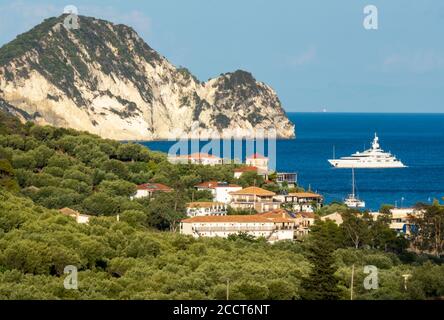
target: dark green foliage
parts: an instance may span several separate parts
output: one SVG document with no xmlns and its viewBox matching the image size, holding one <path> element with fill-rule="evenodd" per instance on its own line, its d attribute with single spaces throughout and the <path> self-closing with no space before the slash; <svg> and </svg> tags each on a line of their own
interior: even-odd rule
<svg viewBox="0 0 444 320">
<path fill-rule="evenodd" d="M 331 241 L 330 230 L 335 228 L 335 223 L 331 221 L 324 222 L 318 221 L 318 223 L 314 226 L 312 228 L 308 245 L 308 260 L 312 263 L 312 268 L 308 277 L 303 280 L 302 285 L 302 298 L 308 300 L 336 300 L 341 298 L 341 291 L 338 286 L 339 280 L 335 275 L 336 269 L 334 265 L 335 262 L 333 253 L 336 248 L 335 243 Z"/>
<path fill-rule="evenodd" d="M 423 216 L 416 217 L 413 221 L 415 223 L 416 227 L 413 233 L 414 245 L 418 248 L 434 254 L 438 257 L 444 254 L 444 206 L 440 204 L 436 199 L 432 206 L 423 205 L 419 205 L 417 209 L 422 209 L 424 213 Z"/>
<path fill-rule="evenodd" d="M 0 65 L 3 65 L 7 63 L 11 60 L 20 56 L 29 50 L 34 48 L 41 49 L 39 41 L 42 37 L 46 36 L 49 29 L 57 22 L 57 18 L 51 18 L 44 20 L 44 22 L 35 27 L 28 32 L 20 35 L 14 40 L 0 48 Z"/>
<path fill-rule="evenodd" d="M 407 252 L 408 239 L 398 236 L 388 228 L 386 216 L 376 221 L 339 206 L 324 207 L 320 212 L 326 214 L 337 209 L 344 214 L 344 223 L 340 228 L 331 222 L 317 223 L 303 243 L 286 241 L 271 245 L 263 239 L 255 239 L 247 234 L 234 235 L 227 239 L 197 239 L 177 234 L 180 219 L 184 218 L 185 203 L 194 200 L 211 200 L 211 193 L 195 191 L 194 185 L 203 181 L 215 180 L 248 185 L 265 186 L 260 176 L 245 173 L 239 181 L 233 178 L 233 166 L 172 165 L 166 161 L 166 156 L 135 144 L 123 144 L 72 130 L 17 123 L 0 112 L 0 167 L 0 299 L 225 299 L 228 285 L 230 299 L 331 299 L 344 298 L 343 291 L 350 288 L 351 265 L 355 265 L 355 295 L 357 299 L 424 299 L 443 295 L 443 272 L 441 259 Z M 165 183 L 175 191 L 158 195 L 151 199 L 129 199 L 135 190 L 135 184 L 149 181 Z M 380 289 L 370 292 L 363 289 L 363 265 L 377 265 L 381 276 Z M 76 265 L 79 270 L 80 290 L 63 290 L 63 270 L 66 265 Z M 437 234 L 430 226 L 439 226 L 442 207 L 435 203 L 421 223 L 427 237 Z M 68 207 L 93 216 L 87 225 L 79 224 L 54 209 Z M 407 290 L 404 289 L 402 274 L 412 274 Z"/>
<path fill-rule="evenodd" d="M 16 179 L 15 180 L 15 175 L 13 167 L 7 159 L 1 157 L 1 153 L 0 155 L 0 188 L 2 187 L 9 191 L 15 192 L 19 191 L 19 186 Z"/>
<path fill-rule="evenodd" d="M 178 72 L 187 80 L 193 79 L 196 83 L 200 83 L 200 82 L 187 68 L 183 67 L 179 67 L 177 68 L 177 72 Z"/>
<path fill-rule="evenodd" d="M 245 187 L 252 186 L 254 185 L 259 187 L 262 186 L 263 186 L 264 182 L 263 176 L 259 175 L 255 172 L 246 172 L 242 174 L 238 181 L 238 184 L 245 188 Z"/>
</svg>

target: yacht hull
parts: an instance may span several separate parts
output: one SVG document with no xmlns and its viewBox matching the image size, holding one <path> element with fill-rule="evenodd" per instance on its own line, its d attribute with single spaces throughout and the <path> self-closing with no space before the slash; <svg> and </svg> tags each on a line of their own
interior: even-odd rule
<svg viewBox="0 0 444 320">
<path fill-rule="evenodd" d="M 363 162 L 355 161 L 343 160 L 337 159 L 339 160 L 328 160 L 331 165 L 336 168 L 404 168 L 406 167 L 402 162 L 398 161 L 385 163 L 369 162 Z"/>
</svg>

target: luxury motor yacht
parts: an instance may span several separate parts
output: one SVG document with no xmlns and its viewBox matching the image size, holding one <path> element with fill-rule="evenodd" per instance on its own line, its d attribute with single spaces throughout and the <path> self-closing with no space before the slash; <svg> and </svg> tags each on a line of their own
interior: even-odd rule
<svg viewBox="0 0 444 320">
<path fill-rule="evenodd" d="M 372 143 L 372 148 L 366 150 L 361 152 L 357 152 L 347 157 L 343 157 L 339 159 L 332 159 L 328 160 L 331 165 L 336 168 L 401 168 L 406 167 L 402 162 L 393 155 L 391 153 L 385 152 L 380 148 L 379 139 L 376 133 L 374 139 Z"/>
</svg>

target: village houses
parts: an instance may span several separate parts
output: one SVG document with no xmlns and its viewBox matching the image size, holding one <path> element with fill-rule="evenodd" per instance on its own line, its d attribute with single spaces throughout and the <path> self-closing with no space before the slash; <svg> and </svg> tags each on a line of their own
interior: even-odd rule
<svg viewBox="0 0 444 320">
<path fill-rule="evenodd" d="M 205 190 L 210 191 L 213 196 L 214 201 L 223 203 L 227 204 L 231 202 L 232 198 L 230 193 L 241 190 L 242 188 L 241 186 L 234 184 L 230 184 L 226 182 L 208 181 L 209 182 L 204 182 L 197 185 L 194 187 L 199 191 L 203 191 Z"/>
<path fill-rule="evenodd" d="M 75 219 L 77 223 L 82 224 L 88 224 L 91 216 L 79 213 L 79 212 L 70 208 L 65 207 L 65 208 L 60 209 L 59 212 L 64 215 L 67 216 L 71 217 Z"/>
<path fill-rule="evenodd" d="M 186 163 L 192 164 L 211 165 L 209 166 L 219 165 L 223 164 L 223 159 L 217 156 L 206 153 L 192 153 L 194 154 L 186 155 L 170 155 L 168 156 L 168 160 L 169 162 L 174 164 L 181 163 L 188 164 Z"/>
<path fill-rule="evenodd" d="M 268 173 L 269 169 L 269 158 L 257 153 L 254 154 L 246 157 L 246 165 L 249 166 L 256 167 L 260 173 Z"/>
<path fill-rule="evenodd" d="M 138 184 L 136 194 L 131 198 L 142 198 L 146 197 L 150 198 L 154 197 L 157 193 L 166 192 L 171 192 L 174 190 L 169 187 L 163 184 L 157 183 L 146 183 L 144 184 L 139 185 Z"/>
<path fill-rule="evenodd" d="M 276 241 L 285 240 L 294 240 L 294 231 L 297 227 L 295 222 L 291 219 L 286 218 L 281 216 L 277 217 L 267 217 L 256 214 L 254 215 L 237 215 L 215 216 L 204 216 L 194 217 L 182 220 L 180 227 L 180 232 L 186 235 L 190 235 L 194 237 L 219 237 L 226 238 L 231 235 L 243 232 L 251 235 L 255 237 L 263 237 L 268 241 L 272 243 Z"/>
<path fill-rule="evenodd" d="M 188 217 L 203 216 L 218 216 L 227 214 L 227 204 L 220 202 L 190 202 L 192 203 L 187 203 L 186 208 L 186 213 Z"/>
<path fill-rule="evenodd" d="M 247 188 L 237 191 L 230 193 L 232 200 L 230 206 L 236 209 L 248 210 L 253 209 L 260 213 L 273 210 L 280 208 L 281 202 L 275 199 L 274 200 L 275 193 L 258 187 L 247 187 Z"/>
<path fill-rule="evenodd" d="M 276 195 L 275 198 L 283 203 L 288 205 L 293 210 L 297 212 L 313 212 L 318 209 L 322 207 L 323 203 L 323 198 L 321 195 L 311 192 L 296 192 L 294 193 L 289 193 Z"/>
</svg>

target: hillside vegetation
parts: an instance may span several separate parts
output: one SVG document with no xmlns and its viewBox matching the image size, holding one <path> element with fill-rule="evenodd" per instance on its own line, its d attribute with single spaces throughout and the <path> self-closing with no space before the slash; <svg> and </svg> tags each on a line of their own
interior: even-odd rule
<svg viewBox="0 0 444 320">
<path fill-rule="evenodd" d="M 173 232 L 182 216 L 186 201 L 212 199 L 208 193 L 194 191 L 193 185 L 205 180 L 223 180 L 245 184 L 249 181 L 234 181 L 231 166 L 211 167 L 169 164 L 164 154 L 151 151 L 137 144 L 123 144 L 78 131 L 20 123 L 15 117 L 0 113 L 0 299 L 225 299 L 228 282 L 230 299 L 345 299 L 349 297 L 352 265 L 355 265 L 355 299 L 420 299 L 444 296 L 444 267 L 439 259 L 407 252 L 405 239 L 397 237 L 384 223 L 374 223 L 355 217 L 350 211 L 344 214 L 344 225 L 340 227 L 331 222 L 318 223 L 309 236 L 301 242 L 283 242 L 272 244 L 242 234 L 225 239 L 196 239 Z M 149 181 L 164 183 L 174 188 L 175 192 L 157 197 L 153 200 L 129 200 L 137 184 Z M 379 271 L 379 290 L 366 290 L 363 286 L 365 265 L 375 265 Z M 79 290 L 64 289 L 63 282 L 66 275 L 62 272 L 67 264 L 78 267 Z M 77 224 L 73 218 L 62 215 L 58 209 L 69 207 L 94 216 L 87 225 Z M 350 225 L 364 235 L 357 244 L 347 235 Z M 405 290 L 403 274 L 412 275 Z M 442 206 L 436 204 L 430 210 L 442 210 Z"/>
</svg>

